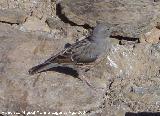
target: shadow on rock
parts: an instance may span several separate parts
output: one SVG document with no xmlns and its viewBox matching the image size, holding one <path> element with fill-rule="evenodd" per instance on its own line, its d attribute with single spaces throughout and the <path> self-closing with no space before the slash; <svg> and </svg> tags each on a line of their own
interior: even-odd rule
<svg viewBox="0 0 160 116">
<path fill-rule="evenodd" d="M 59 66 L 57 67 L 55 67 L 44 71 L 42 72 L 50 71 L 54 71 L 68 75 L 72 76 L 76 78 L 78 78 L 79 75 L 77 71 L 72 68 Z"/>
<path fill-rule="evenodd" d="M 160 112 L 137 112 L 139 113 L 126 112 L 125 116 L 160 116 Z"/>
</svg>

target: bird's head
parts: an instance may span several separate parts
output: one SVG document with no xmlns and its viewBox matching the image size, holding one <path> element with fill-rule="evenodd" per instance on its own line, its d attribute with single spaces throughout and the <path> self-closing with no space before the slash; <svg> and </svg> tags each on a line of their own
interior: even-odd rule
<svg viewBox="0 0 160 116">
<path fill-rule="evenodd" d="M 93 30 L 92 35 L 92 39 L 95 40 L 105 39 L 111 35 L 111 33 L 112 29 L 111 24 L 103 23 L 97 23 L 97 24 Z"/>
</svg>

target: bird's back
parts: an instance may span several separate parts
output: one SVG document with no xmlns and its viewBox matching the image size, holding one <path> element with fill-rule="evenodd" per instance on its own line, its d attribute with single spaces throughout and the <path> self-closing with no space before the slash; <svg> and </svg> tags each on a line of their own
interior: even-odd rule
<svg viewBox="0 0 160 116">
<path fill-rule="evenodd" d="M 61 51 L 57 54 L 45 61 L 45 63 L 61 63 L 59 64 L 65 63 L 63 64 L 70 63 L 89 63 L 95 61 L 97 57 L 97 54 L 95 53 L 96 47 L 96 43 L 90 40 L 89 36 L 88 38 L 85 39 L 77 42 L 68 47 Z"/>
</svg>

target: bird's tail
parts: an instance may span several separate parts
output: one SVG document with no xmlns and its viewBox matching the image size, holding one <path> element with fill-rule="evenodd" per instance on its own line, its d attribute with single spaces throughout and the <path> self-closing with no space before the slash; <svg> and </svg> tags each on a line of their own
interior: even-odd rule
<svg viewBox="0 0 160 116">
<path fill-rule="evenodd" d="M 28 71 L 30 75 L 31 75 L 45 71 L 54 67 L 56 67 L 56 64 L 50 63 L 42 63 L 42 64 L 35 66 L 30 69 L 28 70 L 30 71 Z"/>
</svg>

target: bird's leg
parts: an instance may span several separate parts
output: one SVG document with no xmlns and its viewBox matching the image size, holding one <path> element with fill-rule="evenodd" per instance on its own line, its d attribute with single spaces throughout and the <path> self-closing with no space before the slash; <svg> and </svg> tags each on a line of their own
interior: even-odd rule
<svg viewBox="0 0 160 116">
<path fill-rule="evenodd" d="M 93 68 L 97 65 L 99 64 L 107 58 L 107 55 L 103 56 L 102 58 L 102 56 L 98 58 L 95 62 L 91 63 L 76 63 L 79 67 L 81 69 L 85 72 L 86 72 Z"/>
<path fill-rule="evenodd" d="M 39 73 L 33 83 L 33 87 L 35 87 L 36 83 L 39 79 L 39 78 L 41 75 L 41 73 Z"/>
<path fill-rule="evenodd" d="M 95 62 L 95 63 L 84 64 L 79 66 L 81 70 L 84 70 L 82 71 L 86 72 L 93 68 L 93 66 L 94 68 L 96 64 L 100 64 L 98 63 Z"/>
<path fill-rule="evenodd" d="M 90 82 L 83 74 L 81 78 L 82 80 L 83 81 L 91 88 L 95 90 L 97 90 L 95 88 Z"/>
<path fill-rule="evenodd" d="M 91 84 L 90 80 L 84 75 L 84 70 L 80 70 L 79 73 L 78 79 L 79 79 L 84 83 L 88 85 L 86 86 L 88 86 L 94 90 L 96 91 L 95 87 Z"/>
<path fill-rule="evenodd" d="M 86 65 L 81 65 L 80 68 L 82 70 L 85 72 L 88 72 L 86 71 L 90 70 L 90 65 L 84 64 Z"/>
<path fill-rule="evenodd" d="M 107 55 L 103 56 L 102 58 L 102 56 L 97 59 L 94 63 L 90 63 L 89 65 L 86 65 L 86 69 L 85 72 L 86 72 L 93 68 L 97 65 L 103 62 L 107 57 Z"/>
</svg>

